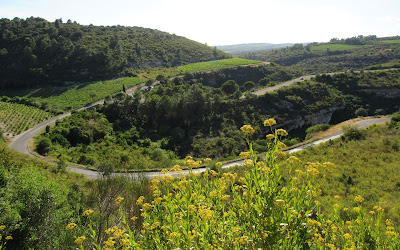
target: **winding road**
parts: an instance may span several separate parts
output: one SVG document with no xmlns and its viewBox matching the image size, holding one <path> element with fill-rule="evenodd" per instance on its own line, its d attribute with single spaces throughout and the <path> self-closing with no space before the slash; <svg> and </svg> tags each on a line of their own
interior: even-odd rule
<svg viewBox="0 0 400 250">
<path fill-rule="evenodd" d="M 72 114 L 69 112 L 53 118 L 38 125 L 14 137 L 8 146 L 15 150 L 31 157 L 36 157 L 43 160 L 43 158 L 31 152 L 28 147 L 29 142 L 32 138 L 34 136 L 44 129 L 46 126 L 54 124 L 57 120 L 62 119 Z M 133 172 L 113 172 L 110 176 L 125 176 L 136 180 L 145 178 L 146 179 L 151 179 L 162 174 L 156 171 L 137 171 Z M 309 147 L 315 146 L 327 141 L 340 137 L 343 133 L 343 131 L 339 131 L 316 141 L 287 150 L 288 153 L 292 153 L 303 150 Z M 98 171 L 85 168 L 77 167 L 73 165 L 68 165 L 67 170 L 79 173 L 84 175 L 90 179 L 97 179 L 102 178 L 103 173 Z M 360 128 L 364 128 L 374 124 L 381 124 L 390 120 L 390 117 L 384 117 L 378 118 L 372 117 L 355 123 L 354 125 Z M 285 86 L 288 86 L 301 80 L 298 78 L 293 80 L 282 83 L 275 86 L 259 90 L 252 93 L 259 95 L 278 89 Z M 228 168 L 242 164 L 243 160 L 238 160 L 223 164 L 222 168 Z M 77 111 L 91 108 L 103 103 L 105 100 L 100 100 L 92 104 L 77 109 Z M 141 84 L 133 87 L 128 90 L 128 94 L 139 88 L 143 86 Z M 193 170 L 194 173 L 198 173 L 206 171 L 206 168 L 201 168 Z M 175 176 L 183 174 L 178 172 L 177 172 L 169 173 L 167 174 Z M 314 75 L 310 75 L 308 76 L 303 76 L 304 80 L 314 77 Z M 185 174 L 189 172 L 188 170 L 184 170 Z M 334 72 L 329 74 L 335 74 Z"/>
</svg>

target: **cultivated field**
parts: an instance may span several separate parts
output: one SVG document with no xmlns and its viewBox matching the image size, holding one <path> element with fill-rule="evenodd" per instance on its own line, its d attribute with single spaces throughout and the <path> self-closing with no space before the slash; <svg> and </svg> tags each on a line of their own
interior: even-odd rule
<svg viewBox="0 0 400 250">
<path fill-rule="evenodd" d="M 214 61 L 203 62 L 190 64 L 178 67 L 178 69 L 186 73 L 197 72 L 195 71 L 214 69 L 221 68 L 225 68 L 244 65 L 255 64 L 261 63 L 261 61 L 252 60 L 237 58 L 233 58 L 231 59 L 226 59 Z"/>
<path fill-rule="evenodd" d="M 362 46 L 355 45 L 337 44 L 326 44 L 324 45 L 320 45 L 311 47 L 311 50 L 314 51 L 325 51 L 328 49 L 333 52 L 334 51 L 341 51 L 354 49 L 362 47 Z"/>
<path fill-rule="evenodd" d="M 9 103 L 4 102 L 0 102 L 0 124 L 3 128 L 4 132 L 10 133 L 11 134 L 16 135 L 50 118 L 51 114 L 47 112 L 41 110 L 37 108 L 21 104 Z"/>
</svg>

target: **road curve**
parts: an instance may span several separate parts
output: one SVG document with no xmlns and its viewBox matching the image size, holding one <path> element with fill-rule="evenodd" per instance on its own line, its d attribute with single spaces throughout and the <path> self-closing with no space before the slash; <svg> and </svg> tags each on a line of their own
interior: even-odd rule
<svg viewBox="0 0 400 250">
<path fill-rule="evenodd" d="M 28 144 L 31 138 L 38 133 L 43 130 L 46 126 L 54 124 L 57 120 L 62 119 L 72 114 L 69 112 L 53 118 L 38 125 L 14 137 L 8 146 L 13 149 L 26 155 L 41 158 L 37 155 L 32 153 L 28 148 Z M 113 176 L 124 176 L 136 179 L 145 178 L 150 179 L 157 175 L 161 174 L 158 172 L 150 171 L 148 172 L 117 172 L 110 174 Z M 99 179 L 103 174 L 101 172 L 89 169 L 76 167 L 72 165 L 68 165 L 67 170 L 79 173 L 84 175 L 90 179 Z M 287 152 L 291 153 L 302 150 L 308 147 L 317 145 L 323 142 L 339 137 L 344 133 L 341 131 L 316 141 L 290 150 Z M 253 94 L 260 95 L 264 94 L 267 92 L 273 91 L 282 87 L 290 85 L 301 80 L 298 78 L 280 84 L 253 92 Z M 355 125 L 363 128 L 375 123 L 378 124 L 384 123 L 392 118 L 372 118 L 358 122 Z M 90 108 L 102 104 L 105 100 L 100 100 L 92 104 L 77 109 L 78 111 Z M 223 164 L 222 168 L 227 168 L 242 164 L 241 160 Z M 130 94 L 138 88 L 142 87 L 144 84 L 140 84 L 128 89 L 127 94 Z M 304 80 L 314 77 L 315 75 L 302 76 Z M 200 169 L 193 170 L 193 172 L 202 172 L 207 169 L 202 168 Z M 172 173 L 172 175 L 177 175 L 181 173 Z M 331 75 L 338 73 L 327 73 Z"/>
</svg>

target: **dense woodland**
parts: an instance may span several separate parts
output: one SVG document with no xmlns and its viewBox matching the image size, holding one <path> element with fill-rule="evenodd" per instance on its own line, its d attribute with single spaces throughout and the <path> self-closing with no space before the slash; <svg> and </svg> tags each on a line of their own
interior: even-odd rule
<svg viewBox="0 0 400 250">
<path fill-rule="evenodd" d="M 100 79 L 108 79 L 119 76 L 128 76 L 135 75 L 135 69 L 152 66 L 178 66 L 184 64 L 215 59 L 230 58 L 228 54 L 205 45 L 179 36 L 151 29 L 137 27 L 81 25 L 70 20 L 65 22 L 61 19 L 50 22 L 43 19 L 30 17 L 26 19 L 13 18 L 13 20 L 5 19 L 0 19 L 0 60 L 1 88 L 11 88 L 30 87 L 39 85 L 69 82 L 82 82 Z"/>
</svg>

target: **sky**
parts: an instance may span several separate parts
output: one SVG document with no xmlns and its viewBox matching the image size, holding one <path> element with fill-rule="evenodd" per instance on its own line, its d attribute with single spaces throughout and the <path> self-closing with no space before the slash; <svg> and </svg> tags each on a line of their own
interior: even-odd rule
<svg viewBox="0 0 400 250">
<path fill-rule="evenodd" d="M 155 29 L 184 37 L 213 46 L 249 43 L 288 43 L 327 42 L 332 38 L 346 38 L 361 35 L 376 35 L 380 37 L 400 35 L 400 0 L 247 0 L 127 0 L 20 0 L 0 0 L 0 18 L 14 18 L 41 17 L 49 21 L 62 18 L 64 22 L 70 19 L 84 25 L 98 25 L 111 26 L 115 25 L 136 26 Z"/>
</svg>

